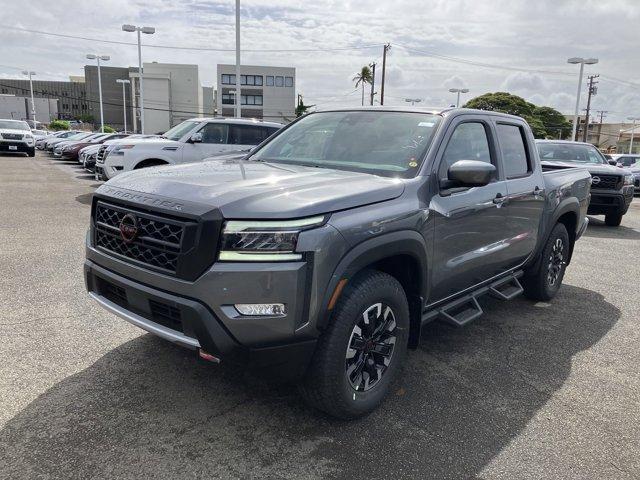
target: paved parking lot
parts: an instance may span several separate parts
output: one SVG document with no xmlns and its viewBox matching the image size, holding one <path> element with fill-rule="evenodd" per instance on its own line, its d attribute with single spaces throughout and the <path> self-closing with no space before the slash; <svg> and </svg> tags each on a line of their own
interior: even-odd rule
<svg viewBox="0 0 640 480">
<path fill-rule="evenodd" d="M 337 478 L 640 479 L 640 346 L 639 306 L 640 198 L 635 201 L 621 228 L 609 228 L 596 218 L 578 245 L 560 294 L 551 305 L 518 299 L 509 303 L 487 299 L 485 316 L 460 331 L 439 324 L 428 327 L 419 349 L 410 354 L 402 382 L 388 401 L 370 417 L 350 424 L 329 419 L 305 407 L 292 387 L 269 385 L 235 370 L 203 363 L 191 353 L 145 333 L 95 306 L 85 294 L 82 275 L 83 247 L 91 195 L 97 184 L 75 164 L 57 161 L 39 153 L 36 158 L 0 156 L 0 478 Z"/>
</svg>

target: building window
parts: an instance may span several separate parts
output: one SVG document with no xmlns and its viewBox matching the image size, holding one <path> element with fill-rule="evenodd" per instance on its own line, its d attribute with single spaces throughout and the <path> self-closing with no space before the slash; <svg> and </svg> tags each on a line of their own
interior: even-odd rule
<svg viewBox="0 0 640 480">
<path fill-rule="evenodd" d="M 263 103 L 263 96 L 261 95 L 241 95 L 241 104 L 244 105 L 262 105 Z"/>
<path fill-rule="evenodd" d="M 235 85 L 236 83 L 236 78 L 235 74 L 223 74 L 222 77 L 222 84 L 229 85 Z"/>
<path fill-rule="evenodd" d="M 258 86 L 262 86 L 263 84 L 263 77 L 258 75 L 241 75 L 241 85 Z"/>
<path fill-rule="evenodd" d="M 284 85 L 284 77 L 280 76 L 276 76 L 275 79 L 275 86 L 278 87 L 283 87 Z"/>
<path fill-rule="evenodd" d="M 274 86 L 274 76 L 266 76 L 266 86 Z"/>
<path fill-rule="evenodd" d="M 293 87 L 293 77 L 285 77 L 285 87 Z"/>
<path fill-rule="evenodd" d="M 235 102 L 235 95 L 233 94 L 222 94 L 222 104 L 225 105 L 233 105 Z"/>
</svg>

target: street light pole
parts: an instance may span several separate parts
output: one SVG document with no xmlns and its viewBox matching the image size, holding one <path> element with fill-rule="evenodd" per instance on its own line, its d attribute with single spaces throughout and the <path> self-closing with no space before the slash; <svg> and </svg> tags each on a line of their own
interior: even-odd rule
<svg viewBox="0 0 640 480">
<path fill-rule="evenodd" d="M 468 93 L 470 89 L 464 88 L 451 88 L 450 87 L 449 92 L 458 94 L 457 95 L 456 106 L 457 109 L 459 107 L 460 103 L 460 94 L 463 93 Z"/>
<path fill-rule="evenodd" d="M 632 154 L 633 145 L 634 137 L 634 133 L 637 119 L 638 120 L 640 120 L 640 117 L 628 117 L 628 120 L 632 120 L 633 121 L 633 125 L 631 130 L 631 134 L 629 150 L 628 154 Z"/>
<path fill-rule="evenodd" d="M 32 76 L 36 74 L 36 72 L 32 71 L 25 71 L 21 72 L 25 75 L 28 75 L 29 79 L 30 89 L 31 101 L 32 113 L 33 125 L 35 129 L 36 127 L 36 114 L 34 98 L 34 93 L 33 89 Z"/>
<path fill-rule="evenodd" d="M 236 75 L 235 106 L 235 114 L 236 118 L 241 118 L 241 61 L 240 38 L 240 0 L 236 0 L 235 4 L 236 4 L 235 16 L 236 26 L 236 69 L 235 67 Z"/>
<path fill-rule="evenodd" d="M 141 128 L 141 133 L 145 134 L 145 125 L 144 102 L 143 69 L 141 53 L 141 33 L 148 34 L 155 34 L 155 27 L 142 27 L 126 24 L 122 26 L 122 30 L 128 32 L 137 32 L 138 63 L 139 93 L 140 124 Z"/>
<path fill-rule="evenodd" d="M 101 67 L 100 60 L 106 61 L 110 61 L 110 56 L 106 55 L 88 54 L 87 53 L 86 58 L 92 60 L 97 60 L 98 85 L 99 91 L 100 116 L 101 126 L 101 132 L 104 133 L 104 126 L 103 103 L 101 83 Z"/>
<path fill-rule="evenodd" d="M 571 138 L 574 142 L 576 139 L 577 128 L 579 120 L 579 111 L 580 99 L 584 69 L 584 64 L 590 65 L 598 63 L 598 59 L 594 58 L 589 58 L 585 59 L 580 57 L 572 57 L 567 60 L 567 63 L 574 64 L 580 64 L 579 78 L 578 85 L 575 108 L 573 125 L 572 132 L 572 136 Z"/>
<path fill-rule="evenodd" d="M 130 84 L 130 80 L 124 79 L 117 79 L 116 82 L 122 84 L 123 102 L 124 124 L 124 133 L 127 133 L 127 127 L 126 98 L 125 85 Z"/>
</svg>

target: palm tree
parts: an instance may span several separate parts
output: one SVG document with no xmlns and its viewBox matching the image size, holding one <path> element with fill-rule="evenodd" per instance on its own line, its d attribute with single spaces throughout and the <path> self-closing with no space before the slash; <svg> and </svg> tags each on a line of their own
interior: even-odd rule
<svg viewBox="0 0 640 480">
<path fill-rule="evenodd" d="M 355 83 L 355 87 L 362 86 L 362 105 L 364 105 L 364 89 L 366 84 L 371 84 L 373 79 L 371 71 L 369 66 L 363 66 L 360 72 L 352 79 Z"/>
</svg>

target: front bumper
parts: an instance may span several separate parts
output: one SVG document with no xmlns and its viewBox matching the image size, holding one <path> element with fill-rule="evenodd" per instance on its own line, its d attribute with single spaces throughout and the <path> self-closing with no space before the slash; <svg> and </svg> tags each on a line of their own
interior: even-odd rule
<svg viewBox="0 0 640 480">
<path fill-rule="evenodd" d="M 9 141 L 5 140 L 0 142 L 0 152 L 13 153 L 19 152 L 22 153 L 28 153 L 34 151 L 35 145 L 32 144 L 30 145 L 24 142 L 18 141 Z"/>
<path fill-rule="evenodd" d="M 602 215 L 618 213 L 624 214 L 626 213 L 633 198 L 634 190 L 634 186 L 625 186 L 622 191 L 616 190 L 599 190 L 591 188 L 591 198 L 587 213 L 590 215 Z"/>
<path fill-rule="evenodd" d="M 304 304 L 307 269 L 304 263 L 279 264 L 268 272 L 263 265 L 229 264 L 217 264 L 195 281 L 190 282 L 152 273 L 106 256 L 88 245 L 84 269 L 86 286 L 89 293 L 101 306 L 132 324 L 172 342 L 191 349 L 201 349 L 229 363 L 242 364 L 266 374 L 288 380 L 298 379 L 304 374 L 315 349 L 316 339 L 298 335 L 296 331 L 305 321 L 306 308 Z M 252 317 L 239 315 L 233 306 L 237 303 L 277 302 L 287 304 L 287 314 L 280 317 Z M 101 265 L 95 262 L 96 258 L 102 258 Z M 129 271 L 129 275 L 122 275 L 122 271 Z M 153 283 L 153 288 L 144 281 Z"/>
</svg>

